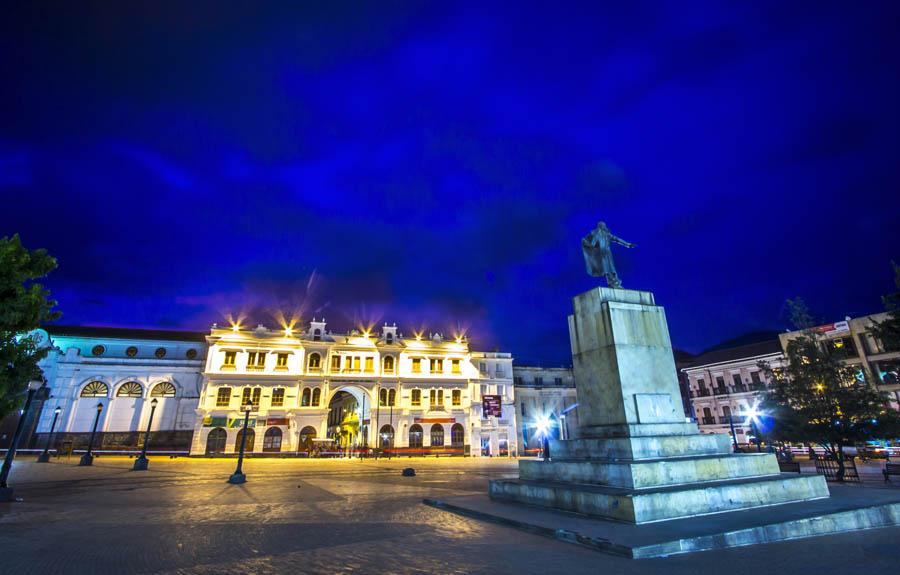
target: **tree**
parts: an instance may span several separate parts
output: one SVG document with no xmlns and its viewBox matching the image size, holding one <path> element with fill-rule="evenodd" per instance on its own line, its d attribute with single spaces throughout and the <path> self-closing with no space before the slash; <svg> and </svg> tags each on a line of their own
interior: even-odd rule
<svg viewBox="0 0 900 575">
<path fill-rule="evenodd" d="M 898 289 L 893 293 L 882 298 L 888 315 L 887 319 L 881 322 L 875 322 L 871 329 L 872 334 L 879 340 L 883 349 L 887 351 L 895 351 L 900 350 L 900 267 L 896 263 L 892 263 L 895 277 L 895 284 Z"/>
<path fill-rule="evenodd" d="M 49 350 L 46 346 L 40 346 L 36 338 L 28 334 L 43 323 L 57 318 L 60 314 L 52 309 L 57 303 L 49 298 L 50 293 L 34 280 L 44 277 L 56 267 L 56 260 L 41 249 L 30 251 L 22 245 L 18 235 L 0 238 L 0 419 L 20 406 L 25 397 L 28 381 L 42 377 L 38 362 L 45 357 Z"/>
<path fill-rule="evenodd" d="M 821 340 L 812 329 L 813 323 L 805 304 L 799 299 L 788 301 L 793 324 L 800 330 L 800 335 L 788 341 L 786 348 L 786 365 L 780 369 L 774 369 L 764 362 L 759 365 L 766 373 L 771 384 L 763 394 L 761 406 L 774 420 L 772 434 L 776 439 L 819 444 L 838 464 L 837 480 L 842 482 L 845 474 L 845 446 L 872 439 L 884 439 L 896 437 L 900 426 L 897 413 L 889 407 L 887 398 L 865 379 L 864 373 L 857 367 L 842 362 L 843 356 Z"/>
</svg>

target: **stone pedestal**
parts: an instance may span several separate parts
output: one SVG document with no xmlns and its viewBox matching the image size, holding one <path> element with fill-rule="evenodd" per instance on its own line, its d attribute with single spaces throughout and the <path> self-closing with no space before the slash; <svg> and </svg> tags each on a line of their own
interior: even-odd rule
<svg viewBox="0 0 900 575">
<path fill-rule="evenodd" d="M 552 461 L 520 460 L 519 480 L 491 480 L 489 490 L 491 498 L 525 503 L 639 524 L 828 497 L 829 491 L 822 476 L 781 475 L 774 454 L 733 454 L 727 435 L 701 435 L 695 423 L 687 421 L 682 413 L 680 392 L 664 310 L 655 304 L 653 293 L 619 289 L 595 288 L 576 297 L 569 323 L 580 425 L 578 439 L 551 442 Z"/>
</svg>

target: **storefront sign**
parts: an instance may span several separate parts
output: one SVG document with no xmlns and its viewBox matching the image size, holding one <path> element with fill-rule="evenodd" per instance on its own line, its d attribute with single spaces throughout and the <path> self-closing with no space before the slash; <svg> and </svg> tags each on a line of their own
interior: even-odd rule
<svg viewBox="0 0 900 575">
<path fill-rule="evenodd" d="M 849 324 L 847 321 L 842 321 L 819 326 L 812 328 L 812 331 L 817 334 L 827 336 L 833 335 L 839 333 L 845 333 L 850 331 Z"/>
<path fill-rule="evenodd" d="M 457 418 L 431 418 L 415 417 L 414 420 L 415 423 L 443 423 L 441 424 L 450 423 L 455 423 Z"/>
<path fill-rule="evenodd" d="M 483 395 L 482 397 L 483 417 L 493 416 L 500 417 L 502 416 L 501 395 Z"/>
<path fill-rule="evenodd" d="M 265 421 L 267 426 L 288 426 L 288 418 L 269 418 Z"/>
</svg>

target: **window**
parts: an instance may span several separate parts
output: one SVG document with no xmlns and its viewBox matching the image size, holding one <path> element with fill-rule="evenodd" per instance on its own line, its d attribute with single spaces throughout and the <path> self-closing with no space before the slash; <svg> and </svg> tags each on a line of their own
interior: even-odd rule
<svg viewBox="0 0 900 575">
<path fill-rule="evenodd" d="M 433 407 L 437 406 L 442 408 L 443 404 L 443 389 L 430 389 L 430 405 Z"/>
<path fill-rule="evenodd" d="M 488 394 L 488 386 L 485 384 L 481 384 L 480 387 L 480 394 L 483 396 Z"/>
<path fill-rule="evenodd" d="M 409 432 L 409 447 L 421 448 L 423 443 L 423 432 L 422 428 L 419 424 L 415 424 L 410 427 Z"/>
<path fill-rule="evenodd" d="M 742 384 L 741 374 L 737 373 L 736 374 L 732 374 L 733 383 L 736 387 L 740 387 Z"/>
<path fill-rule="evenodd" d="M 223 428 L 216 428 L 211 430 L 207 437 L 206 450 L 206 454 L 224 453 L 227 436 L 227 434 Z"/>
<path fill-rule="evenodd" d="M 495 370 L 495 374 L 498 376 L 502 377 L 505 375 L 505 371 L 502 365 L 500 364 L 496 364 Z"/>
<path fill-rule="evenodd" d="M 312 405 L 315 406 L 319 406 L 320 404 L 321 394 L 321 390 L 318 388 L 314 388 L 312 394 Z"/>
<path fill-rule="evenodd" d="M 443 359 L 434 359 L 434 358 L 430 360 L 430 372 L 434 374 L 435 373 L 443 373 Z"/>
<path fill-rule="evenodd" d="M 285 392 L 284 388 L 275 388 L 272 392 L 271 405 L 274 407 L 279 407 L 283 406 L 284 402 L 284 396 Z"/>
<path fill-rule="evenodd" d="M 228 407 L 230 403 L 232 392 L 230 387 L 220 387 L 217 391 L 216 407 Z"/>
<path fill-rule="evenodd" d="M 249 352 L 248 355 L 247 370 L 263 370 L 265 363 L 266 352 Z"/>
<path fill-rule="evenodd" d="M 387 405 L 388 397 L 388 390 L 383 388 L 379 391 L 379 405 L 381 406 L 385 406 Z"/>
<path fill-rule="evenodd" d="M 394 431 L 393 427 L 390 425 L 383 425 L 380 430 L 379 435 L 380 439 L 379 444 L 381 448 L 388 448 L 393 447 Z"/>
<path fill-rule="evenodd" d="M 388 405 L 393 406 L 397 405 L 396 404 L 396 392 L 394 389 L 390 389 L 388 395 Z"/>
<path fill-rule="evenodd" d="M 458 359 L 452 359 L 451 362 L 451 370 L 453 374 L 459 374 L 461 373 L 461 369 L 460 360 Z"/>
<path fill-rule="evenodd" d="M 750 373 L 751 381 L 754 385 L 760 385 L 761 383 L 760 374 L 759 376 L 759 371 L 754 371 Z"/>
<path fill-rule="evenodd" d="M 521 414 L 524 418 L 527 414 L 526 413 L 526 406 L 524 402 L 524 400 L 521 404 Z"/>
<path fill-rule="evenodd" d="M 431 428 L 430 434 L 431 444 L 432 447 L 439 447 L 444 445 L 444 432 L 442 424 L 434 424 Z"/>
<path fill-rule="evenodd" d="M 126 355 L 129 357 L 134 357 L 136 356 L 138 352 L 138 348 L 135 346 L 129 346 L 126 350 Z"/>
<path fill-rule="evenodd" d="M 560 377 L 555 377 L 554 380 L 554 385 L 557 386 L 561 387 L 563 384 L 563 379 Z"/>
<path fill-rule="evenodd" d="M 95 356 L 101 356 L 106 350 L 105 346 L 101 345 L 95 345 L 92 349 L 92 354 Z"/>
<path fill-rule="evenodd" d="M 236 363 L 236 351 L 224 351 L 224 358 L 223 367 L 228 368 L 234 368 Z"/>
<path fill-rule="evenodd" d="M 245 452 L 252 452 L 254 448 L 255 438 L 255 430 L 252 428 L 247 428 L 247 435 L 245 447 Z M 243 429 L 238 432 L 236 439 L 234 450 L 236 453 L 239 452 L 242 441 Z"/>
<path fill-rule="evenodd" d="M 393 333 L 387 333 L 385 339 L 387 344 L 392 344 L 393 342 L 393 337 L 394 339 Z"/>
<path fill-rule="evenodd" d="M 421 390 L 417 389 L 413 389 L 411 392 L 411 406 L 421 406 Z"/>
<path fill-rule="evenodd" d="M 486 363 L 484 362 L 480 362 L 479 365 L 479 369 L 481 372 L 485 372 L 486 370 Z"/>
<path fill-rule="evenodd" d="M 165 357 L 167 352 L 166 348 L 162 347 L 160 347 L 155 350 L 155 356 L 160 359 L 164 358 Z"/>
<path fill-rule="evenodd" d="M 497 385 L 497 395 L 505 395 L 505 386 L 503 385 Z"/>
<path fill-rule="evenodd" d="M 394 369 L 394 359 L 391 355 L 384 358 L 384 373 L 393 373 Z"/>
<path fill-rule="evenodd" d="M 703 378 L 699 378 L 697 381 L 698 386 L 702 388 L 705 384 L 705 380 Z"/>
<path fill-rule="evenodd" d="M 421 359 L 419 358 L 412 358 L 412 372 L 415 373 L 421 373 Z"/>
<path fill-rule="evenodd" d="M 136 382 L 127 382 L 119 387 L 116 394 L 117 397 L 141 398 L 143 394 L 143 390 L 140 384 Z"/>
<path fill-rule="evenodd" d="M 81 393 L 81 397 L 108 397 L 108 384 L 98 381 L 92 381 L 84 387 Z"/>
<path fill-rule="evenodd" d="M 374 358 L 370 356 L 366 356 L 368 357 L 365 357 L 365 371 L 370 373 L 374 371 L 374 365 L 373 367 Z"/>
<path fill-rule="evenodd" d="M 301 406 L 305 407 L 310 406 L 311 398 L 311 388 L 305 388 L 302 393 L 301 400 Z"/>
<path fill-rule="evenodd" d="M 163 382 L 155 385 L 151 391 L 151 397 L 175 397 L 176 393 L 176 389 L 173 383 L 169 382 Z"/>
<path fill-rule="evenodd" d="M 321 329 L 317 328 L 313 331 L 313 340 L 316 341 L 321 341 Z"/>
<path fill-rule="evenodd" d="M 288 366 L 288 353 L 278 353 L 277 358 L 276 367 L 282 369 L 286 369 Z"/>
<path fill-rule="evenodd" d="M 197 350 L 193 348 L 186 350 L 185 356 L 187 359 L 192 360 L 196 359 L 197 355 Z"/>
<path fill-rule="evenodd" d="M 321 357 L 319 353 L 313 353 L 309 355 L 308 366 L 310 370 L 319 370 L 321 366 Z"/>
<path fill-rule="evenodd" d="M 282 432 L 280 428 L 276 427 L 271 427 L 264 433 L 263 452 L 280 452 L 282 441 Z"/>
<path fill-rule="evenodd" d="M 536 376 L 534 380 L 535 385 L 538 386 L 542 386 L 543 384 L 543 377 L 537 376 Z"/>
<path fill-rule="evenodd" d="M 341 366 L 341 358 L 339 355 L 335 355 L 331 357 L 331 369 L 334 373 L 335 372 L 339 371 Z"/>
<path fill-rule="evenodd" d="M 253 405 L 254 407 L 258 407 L 261 394 L 261 388 L 255 388 L 245 387 L 242 391 L 241 408 L 249 403 Z"/>
<path fill-rule="evenodd" d="M 460 447 L 464 445 L 464 429 L 463 425 L 459 423 L 455 423 L 451 428 L 451 446 Z"/>
<path fill-rule="evenodd" d="M 517 386 L 521 386 L 523 383 L 522 377 L 520 376 L 514 376 L 514 385 Z"/>
<path fill-rule="evenodd" d="M 452 390 L 452 405 L 455 406 L 460 406 L 461 404 L 461 390 L 457 389 L 453 389 L 455 390 Z"/>
</svg>

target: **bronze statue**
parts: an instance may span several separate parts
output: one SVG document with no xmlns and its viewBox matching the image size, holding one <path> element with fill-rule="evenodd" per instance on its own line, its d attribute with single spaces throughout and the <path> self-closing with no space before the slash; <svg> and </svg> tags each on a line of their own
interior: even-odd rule
<svg viewBox="0 0 900 575">
<path fill-rule="evenodd" d="M 609 288 L 621 288 L 622 284 L 617 274 L 612 256 L 611 245 L 617 243 L 628 248 L 632 248 L 636 245 L 626 241 L 612 234 L 607 227 L 605 222 L 601 221 L 594 230 L 582 239 L 582 248 L 588 274 L 595 277 L 605 276 Z"/>
</svg>

